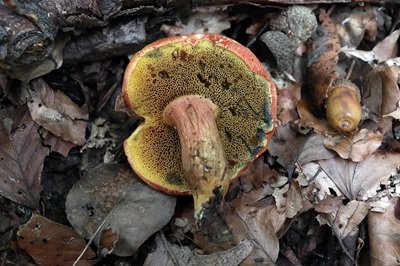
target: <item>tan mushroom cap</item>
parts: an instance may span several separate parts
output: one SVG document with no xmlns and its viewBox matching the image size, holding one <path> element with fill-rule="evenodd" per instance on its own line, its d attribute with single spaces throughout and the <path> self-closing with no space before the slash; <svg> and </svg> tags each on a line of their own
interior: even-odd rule
<svg viewBox="0 0 400 266">
<path fill-rule="evenodd" d="M 216 121 L 229 166 L 230 179 L 239 176 L 251 162 L 265 151 L 273 130 L 273 124 L 276 114 L 276 93 L 275 86 L 259 61 L 248 49 L 230 38 L 213 34 L 198 34 L 194 35 L 165 38 L 147 46 L 133 56 L 126 70 L 123 85 L 123 93 L 126 105 L 145 120 L 124 143 L 124 150 L 133 169 L 145 182 L 156 188 L 171 194 L 191 194 L 183 176 L 180 143 L 177 131 L 163 120 L 163 109 L 177 97 L 184 95 L 200 95 L 209 99 L 219 107 Z"/>
</svg>

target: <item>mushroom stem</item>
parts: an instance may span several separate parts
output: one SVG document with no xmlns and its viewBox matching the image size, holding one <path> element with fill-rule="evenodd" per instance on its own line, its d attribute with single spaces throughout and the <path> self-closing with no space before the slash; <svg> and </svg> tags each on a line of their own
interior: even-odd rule
<svg viewBox="0 0 400 266">
<path fill-rule="evenodd" d="M 215 119 L 218 112 L 218 107 L 210 100 L 198 95 L 187 95 L 176 98 L 173 102 L 168 104 L 164 111 L 163 116 L 165 123 L 176 126 L 180 140 L 182 161 L 185 177 L 194 199 L 195 218 L 199 224 L 206 213 L 218 210 L 229 185 L 229 176 L 227 172 L 227 161 L 219 134 Z"/>
</svg>

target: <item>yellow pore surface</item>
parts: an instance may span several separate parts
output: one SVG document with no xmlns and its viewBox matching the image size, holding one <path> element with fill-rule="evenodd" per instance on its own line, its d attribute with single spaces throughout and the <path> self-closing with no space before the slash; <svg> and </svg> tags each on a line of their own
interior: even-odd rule
<svg viewBox="0 0 400 266">
<path fill-rule="evenodd" d="M 183 173 L 179 138 L 176 129 L 163 121 L 162 114 L 165 107 L 176 98 L 183 95 L 202 95 L 212 100 L 219 108 L 218 116 L 216 121 L 226 154 L 229 167 L 229 173 L 232 179 L 253 159 L 266 144 L 265 134 L 272 130 L 270 107 L 269 83 L 266 79 L 251 72 L 247 64 L 233 53 L 215 45 L 207 40 L 198 43 L 194 46 L 190 44 L 173 43 L 146 53 L 138 61 L 128 81 L 128 97 L 134 111 L 145 119 L 144 123 L 126 140 L 125 151 L 135 172 L 150 184 L 172 194 L 189 193 Z"/>
</svg>

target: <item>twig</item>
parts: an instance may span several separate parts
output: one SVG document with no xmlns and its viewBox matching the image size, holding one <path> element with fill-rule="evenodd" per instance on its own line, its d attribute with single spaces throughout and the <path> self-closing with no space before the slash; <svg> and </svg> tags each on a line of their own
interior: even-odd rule
<svg viewBox="0 0 400 266">
<path fill-rule="evenodd" d="M 355 64 L 355 62 L 357 61 L 353 60 L 347 73 L 345 79 L 348 80 L 349 80 L 350 77 L 354 68 Z"/>
<path fill-rule="evenodd" d="M 350 260 L 353 263 L 355 263 L 355 261 L 352 255 L 350 254 L 342 240 L 339 232 L 331 216 L 328 215 L 330 214 L 327 214 L 323 216 L 327 219 L 331 226 L 333 232 L 336 237 L 337 238 L 342 250 L 345 254 Z"/>
</svg>

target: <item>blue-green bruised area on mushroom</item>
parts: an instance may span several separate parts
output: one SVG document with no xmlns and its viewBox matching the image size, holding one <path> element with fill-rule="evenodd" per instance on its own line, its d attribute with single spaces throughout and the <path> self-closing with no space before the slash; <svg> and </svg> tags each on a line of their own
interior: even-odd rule
<svg viewBox="0 0 400 266">
<path fill-rule="evenodd" d="M 146 181 L 155 183 L 166 191 L 189 192 L 183 177 L 183 173 L 179 139 L 177 131 L 171 126 L 166 124 L 163 120 L 162 114 L 165 107 L 176 98 L 183 95 L 201 95 L 209 99 L 219 107 L 216 122 L 226 155 L 231 178 L 235 177 L 267 144 L 266 134 L 272 130 L 273 124 L 271 117 L 271 99 L 269 94 L 270 84 L 265 78 L 253 73 L 245 62 L 233 53 L 221 47 L 215 45 L 208 40 L 198 42 L 195 46 L 190 44 L 172 43 L 144 54 L 137 62 L 128 82 L 128 97 L 133 110 L 146 120 L 127 140 L 129 147 L 129 156 L 134 163 L 134 169 L 141 174 Z"/>
</svg>

